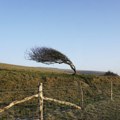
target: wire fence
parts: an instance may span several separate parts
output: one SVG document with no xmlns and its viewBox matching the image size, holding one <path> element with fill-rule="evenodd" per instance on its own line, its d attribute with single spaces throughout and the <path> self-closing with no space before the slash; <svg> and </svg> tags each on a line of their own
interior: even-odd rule
<svg viewBox="0 0 120 120">
<path fill-rule="evenodd" d="M 117 98 L 120 98 L 120 93 L 115 93 L 113 83 L 107 83 L 106 86 L 108 85 L 110 87 L 103 88 L 99 88 L 99 93 L 93 92 L 94 91 L 90 89 L 90 87 L 83 85 L 80 83 L 78 84 L 77 82 L 77 87 L 74 85 L 62 86 L 61 87 L 57 86 L 47 86 L 47 88 L 45 84 L 43 84 L 43 96 L 47 98 L 44 98 L 43 109 L 43 119 L 46 120 L 80 120 L 85 119 L 87 113 L 88 115 L 88 112 L 82 110 L 86 109 L 93 109 L 93 106 L 90 106 L 94 101 L 95 104 L 95 102 L 99 100 L 97 99 L 105 101 L 111 100 L 111 101 Z M 40 106 L 38 97 L 34 97 L 34 98 L 28 101 L 24 102 L 20 104 L 17 104 L 11 107 L 3 112 L 0 113 L 0 120 L 40 120 Z M 8 105 L 14 101 L 19 101 L 27 97 L 38 94 L 38 87 L 34 88 L 16 89 L 13 88 L 13 90 L 5 89 L 0 90 L 0 107 L 1 109 Z M 58 101 L 56 102 L 54 101 L 56 100 L 67 102 L 73 104 L 74 104 L 73 106 L 65 105 L 66 104 L 58 104 Z M 120 109 L 119 107 L 118 109 L 116 105 L 116 112 L 117 110 L 118 114 L 120 113 Z M 83 109 L 76 109 L 74 106 L 75 105 L 80 107 Z M 45 100 L 48 98 L 50 98 L 53 100 Z M 108 89 L 106 93 L 105 90 L 105 89 Z M 88 96 L 92 96 L 93 97 L 88 97 Z M 118 115 L 116 115 L 116 119 L 117 117 Z M 97 109 L 97 104 L 96 107 Z"/>
<path fill-rule="evenodd" d="M 17 90 L 19 89 L 10 90 L 2 89 L 0 92 L 0 96 L 6 96 L 11 98 L 11 100 L 7 101 L 7 98 L 3 98 L 6 100 L 1 103 L 1 108 L 3 108 L 4 109 L 0 109 L 1 116 L 0 117 L 1 120 L 35 120 L 39 120 L 37 119 L 43 120 L 40 117 L 40 110 L 39 110 L 41 105 L 39 105 L 39 99 L 38 99 L 35 97 L 32 98 L 32 100 L 22 102 L 22 104 L 17 104 L 21 101 L 21 97 L 23 101 L 25 99 L 31 97 L 31 94 L 33 97 L 33 94 L 37 93 L 39 93 L 38 92 L 38 88 L 31 88 L 33 89 Z M 46 120 L 51 119 L 49 120 L 55 119 L 55 116 L 62 116 L 60 112 L 66 111 L 64 110 L 69 110 L 73 109 L 73 110 L 77 108 L 81 109 L 81 108 L 73 103 L 69 103 L 73 101 L 72 100 L 69 96 L 68 100 L 66 96 L 66 99 L 65 96 L 59 91 L 64 91 L 62 92 L 67 93 L 67 89 L 63 89 L 63 87 L 60 88 L 60 87 L 55 90 L 54 89 L 56 88 L 49 90 L 51 89 L 44 89 L 43 93 L 45 94 L 43 95 L 51 96 L 50 93 L 53 94 L 55 93 L 54 98 L 54 99 L 50 97 L 44 97 L 45 102 L 43 107 L 44 109 L 44 114 L 43 112 L 44 120 Z M 77 90 L 73 88 L 72 88 L 73 91 Z M 26 95 L 26 93 L 28 97 L 24 98 Z M 67 100 L 68 102 L 64 101 Z M 38 94 L 37 94 L 37 98 L 38 96 Z M 65 106 L 66 105 L 68 106 Z M 55 114 L 56 112 L 56 115 Z"/>
</svg>

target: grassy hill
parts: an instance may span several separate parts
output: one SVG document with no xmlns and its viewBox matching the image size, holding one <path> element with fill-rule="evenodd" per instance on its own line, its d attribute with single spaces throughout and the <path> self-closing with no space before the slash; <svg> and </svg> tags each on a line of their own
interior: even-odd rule
<svg viewBox="0 0 120 120">
<path fill-rule="evenodd" d="M 6 64 L 0 64 L 0 108 L 2 108 L 10 103 L 15 100 L 20 100 L 28 96 L 30 96 L 37 93 L 38 91 L 38 83 L 41 82 L 43 83 L 43 88 L 44 96 L 57 99 L 66 101 L 71 102 L 77 105 L 82 106 L 82 110 L 78 110 L 74 108 L 68 106 L 60 105 L 55 103 L 49 102 L 44 101 L 44 119 L 47 120 L 102 120 L 120 120 L 120 78 L 118 75 L 117 77 L 113 76 L 94 75 L 86 74 L 78 74 L 74 76 L 63 71 L 58 69 L 43 68 L 39 68 L 19 66 L 12 65 Z M 25 118 L 31 120 L 35 119 L 38 115 L 38 99 L 36 98 L 25 103 L 17 105 L 4 112 L 0 114 L 0 120 L 14 120 L 18 118 L 22 119 Z M 113 101 L 110 100 L 111 84 L 111 80 L 113 83 Z M 81 87 L 83 90 L 83 98 L 84 102 L 82 104 L 81 93 Z"/>
</svg>

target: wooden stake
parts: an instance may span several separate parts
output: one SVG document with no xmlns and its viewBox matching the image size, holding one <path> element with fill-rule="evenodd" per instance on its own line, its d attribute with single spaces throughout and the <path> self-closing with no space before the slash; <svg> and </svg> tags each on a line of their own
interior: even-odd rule
<svg viewBox="0 0 120 120">
<path fill-rule="evenodd" d="M 111 101 L 113 101 L 113 83 L 111 79 Z"/>
<path fill-rule="evenodd" d="M 43 120 L 43 88 L 42 83 L 40 84 L 39 82 L 39 89 L 38 94 L 39 106 L 39 120 Z"/>
<path fill-rule="evenodd" d="M 83 96 L 83 92 L 82 83 L 80 81 L 80 87 L 81 91 L 80 89 L 81 93 L 81 106 L 83 109 L 84 100 Z"/>
</svg>

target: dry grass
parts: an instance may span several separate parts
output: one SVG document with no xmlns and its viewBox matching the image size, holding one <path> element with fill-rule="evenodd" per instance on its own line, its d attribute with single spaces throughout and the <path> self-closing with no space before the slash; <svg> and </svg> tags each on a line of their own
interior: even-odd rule
<svg viewBox="0 0 120 120">
<path fill-rule="evenodd" d="M 20 100 L 28 96 L 30 96 L 37 93 L 38 89 L 38 83 L 39 81 L 43 83 L 44 87 L 44 96 L 57 99 L 59 100 L 68 101 L 78 105 L 81 105 L 81 103 L 80 84 L 82 84 L 84 95 L 84 109 L 80 111 L 68 107 L 57 105 L 59 104 L 47 103 L 45 102 L 44 106 L 45 116 L 46 120 L 50 119 L 51 120 L 85 120 L 102 120 L 100 119 L 107 120 L 119 120 L 120 116 L 120 77 L 105 76 L 87 75 L 79 75 L 73 76 L 69 74 L 64 73 L 60 71 L 42 69 L 38 68 L 17 66 L 4 64 L 0 64 L 0 106 L 3 107 L 11 102 L 15 100 Z M 12 119 L 17 115 L 18 116 L 23 116 L 28 115 L 28 116 L 37 114 L 37 99 L 34 100 L 20 105 L 15 108 L 9 110 L 3 114 L 2 114 L 0 118 L 1 120 L 5 120 L 7 115 Z M 110 102 L 110 85 L 111 79 L 113 82 L 113 97 L 114 101 Z M 25 108 L 26 105 L 29 109 Z"/>
</svg>

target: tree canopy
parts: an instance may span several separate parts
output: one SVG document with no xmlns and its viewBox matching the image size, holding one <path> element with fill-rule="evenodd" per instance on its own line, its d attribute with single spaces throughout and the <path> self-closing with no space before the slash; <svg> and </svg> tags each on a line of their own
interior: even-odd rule
<svg viewBox="0 0 120 120">
<path fill-rule="evenodd" d="M 76 69 L 72 62 L 67 56 L 60 52 L 52 48 L 42 47 L 34 47 L 36 48 L 31 48 L 28 54 L 29 60 L 33 60 L 37 62 L 40 62 L 46 64 L 52 64 L 56 63 L 60 64 L 65 63 L 63 64 L 68 64 L 74 72 L 75 75 L 76 73 Z"/>
</svg>

